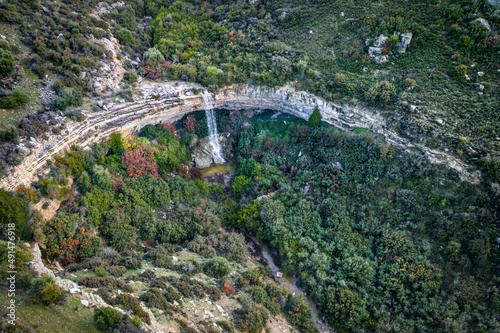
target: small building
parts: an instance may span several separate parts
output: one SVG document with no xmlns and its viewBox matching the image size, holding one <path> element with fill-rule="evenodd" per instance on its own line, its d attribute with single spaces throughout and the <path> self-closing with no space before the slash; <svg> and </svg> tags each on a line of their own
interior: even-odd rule
<svg viewBox="0 0 500 333">
<path fill-rule="evenodd" d="M 276 272 L 276 277 L 279 278 L 283 278 L 283 273 L 281 272 Z"/>
</svg>

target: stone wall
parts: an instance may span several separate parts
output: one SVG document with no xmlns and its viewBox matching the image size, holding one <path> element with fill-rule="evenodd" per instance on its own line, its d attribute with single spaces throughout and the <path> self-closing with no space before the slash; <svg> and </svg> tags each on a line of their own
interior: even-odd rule
<svg viewBox="0 0 500 333">
<path fill-rule="evenodd" d="M 138 101 L 107 106 L 105 110 L 93 113 L 88 111 L 85 120 L 79 123 L 71 122 L 65 131 L 59 135 L 53 135 L 33 148 L 31 154 L 25 158 L 21 164 L 11 169 L 8 176 L 0 179 L 0 187 L 11 191 L 21 185 L 29 185 L 37 176 L 48 170 L 47 160 L 63 153 L 73 145 L 88 147 L 91 143 L 105 139 L 114 131 L 137 130 L 148 124 L 171 122 L 178 120 L 187 113 L 205 109 L 202 97 L 193 93 L 193 88 L 202 88 L 198 85 L 180 82 L 151 83 L 144 80 L 139 87 L 142 98 Z M 385 119 L 376 110 L 337 104 L 287 86 L 278 88 L 260 87 L 245 85 L 236 85 L 222 89 L 215 94 L 213 100 L 214 108 L 237 109 L 273 109 L 288 113 L 307 120 L 314 108 L 318 106 L 324 121 L 336 127 L 346 130 L 351 130 L 358 127 L 367 128 L 386 137 L 387 142 L 399 148 L 407 150 L 417 147 L 434 163 L 447 165 L 457 171 L 463 180 L 478 182 L 477 177 L 472 177 L 467 171 L 467 166 L 459 160 L 448 154 L 423 146 L 415 145 L 405 139 L 398 136 L 386 123 Z"/>
</svg>

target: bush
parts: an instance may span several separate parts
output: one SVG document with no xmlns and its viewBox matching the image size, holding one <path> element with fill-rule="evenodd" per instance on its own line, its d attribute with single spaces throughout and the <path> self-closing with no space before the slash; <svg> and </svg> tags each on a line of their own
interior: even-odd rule
<svg viewBox="0 0 500 333">
<path fill-rule="evenodd" d="M 0 74 L 4 76 L 5 76 L 14 70 L 14 60 L 9 50 L 4 49 L 0 49 Z"/>
<path fill-rule="evenodd" d="M 500 183 L 500 157 L 498 156 L 492 156 L 488 154 L 487 156 L 483 157 L 480 159 L 480 163 L 483 168 L 484 173 L 485 173 L 491 182 L 493 182 Z"/>
<path fill-rule="evenodd" d="M 463 35 L 458 39 L 457 46 L 464 49 L 470 49 L 472 46 L 472 40 L 469 36 Z"/>
<path fill-rule="evenodd" d="M 123 266 L 111 266 L 106 269 L 109 273 L 110 274 L 115 277 L 120 277 L 124 275 L 127 271 L 127 269 Z"/>
<path fill-rule="evenodd" d="M 143 61 L 150 60 L 157 63 L 161 63 L 164 61 L 164 57 L 160 51 L 154 47 L 149 49 L 145 52 L 143 56 Z"/>
<path fill-rule="evenodd" d="M 312 114 L 310 116 L 308 120 L 310 126 L 315 127 L 319 126 L 319 125 L 321 122 L 321 118 L 322 118 L 318 108 L 316 107 L 315 107 Z"/>
<path fill-rule="evenodd" d="M 163 247 L 162 246 L 158 246 L 149 250 L 145 257 L 151 261 L 156 267 L 171 268 L 172 266 L 172 257 L 168 251 Z"/>
<path fill-rule="evenodd" d="M 85 115 L 82 112 L 78 111 L 75 110 L 75 111 L 66 112 L 65 115 L 67 117 L 75 121 L 80 122 L 86 119 Z"/>
<path fill-rule="evenodd" d="M 246 246 L 244 236 L 241 234 L 233 232 L 228 232 L 221 234 L 214 234 L 205 237 L 200 235 L 196 236 L 192 241 L 188 243 L 188 249 L 201 255 L 210 256 L 214 256 L 218 254 L 232 261 L 244 261 L 246 256 Z"/>
<path fill-rule="evenodd" d="M 348 83 L 348 79 L 347 75 L 341 73 L 337 73 L 334 78 L 334 82 L 337 87 L 341 88 L 345 87 Z"/>
<path fill-rule="evenodd" d="M 232 287 L 228 281 L 223 281 L 222 284 L 221 291 L 226 294 L 229 295 L 234 295 L 235 293 L 235 288 L 233 286 Z"/>
<path fill-rule="evenodd" d="M 98 277 L 90 276 L 84 276 L 79 280 L 79 284 L 91 288 L 97 288 L 104 287 L 108 289 L 108 290 L 112 290 L 120 288 L 124 288 L 122 287 L 126 284 L 121 280 L 119 280 L 111 276 Z"/>
<path fill-rule="evenodd" d="M 133 45 L 135 42 L 135 40 L 130 30 L 123 28 L 115 32 L 114 36 L 119 40 L 122 45 Z"/>
<path fill-rule="evenodd" d="M 378 101 L 386 103 L 390 101 L 392 97 L 396 94 L 396 89 L 394 85 L 388 81 L 384 81 L 378 82 L 369 89 L 365 94 L 365 96 L 369 101 L 374 102 Z"/>
<path fill-rule="evenodd" d="M 43 276 L 33 282 L 33 288 L 38 298 L 43 304 L 48 305 L 52 304 L 62 295 L 62 291 L 55 283 L 52 277 L 48 275 L 41 275 Z"/>
<path fill-rule="evenodd" d="M 260 333 L 266 325 L 269 315 L 268 311 L 264 307 L 257 305 L 244 304 L 243 308 L 239 312 L 239 325 L 242 331 L 246 331 L 249 333 Z"/>
<path fill-rule="evenodd" d="M 389 37 L 389 41 L 388 41 L 390 46 L 393 47 L 397 46 L 399 42 L 399 39 L 397 35 L 392 35 Z"/>
<path fill-rule="evenodd" d="M 133 72 L 126 72 L 124 75 L 124 79 L 128 82 L 132 84 L 138 82 L 138 76 Z"/>
<path fill-rule="evenodd" d="M 11 125 L 9 125 L 5 128 L 0 130 L 0 141 L 11 141 L 18 137 L 19 135 L 17 128 Z"/>
<path fill-rule="evenodd" d="M 68 107 L 81 105 L 83 98 L 82 92 L 73 88 L 68 87 L 64 87 L 50 103 L 50 109 L 65 111 Z"/>
<path fill-rule="evenodd" d="M 454 70 L 454 74 L 458 77 L 462 77 L 466 75 L 467 73 L 467 66 L 466 66 L 462 64 L 462 65 L 457 66 Z"/>
<path fill-rule="evenodd" d="M 3 332 L 8 333 L 31 333 L 32 331 L 28 328 L 18 323 L 17 323 L 13 325 L 8 324 L 4 330 Z"/>
<path fill-rule="evenodd" d="M 405 87 L 410 88 L 416 87 L 416 81 L 414 79 L 410 79 L 408 78 L 406 79 L 405 79 L 404 83 Z"/>
<path fill-rule="evenodd" d="M 108 307 L 101 307 L 94 310 L 94 314 L 93 318 L 95 323 L 97 327 L 103 331 L 107 331 L 107 330 L 112 328 L 119 323 L 120 319 L 120 315 L 118 313 L 114 308 Z"/>
<path fill-rule="evenodd" d="M 6 109 L 14 109 L 24 105 L 28 102 L 29 98 L 27 94 L 24 93 L 19 91 L 15 91 L 12 95 L 0 98 L 0 107 Z"/>
<path fill-rule="evenodd" d="M 99 277 L 102 277 L 109 276 L 109 274 L 105 269 L 105 268 L 101 266 L 94 268 L 94 274 Z"/>
</svg>

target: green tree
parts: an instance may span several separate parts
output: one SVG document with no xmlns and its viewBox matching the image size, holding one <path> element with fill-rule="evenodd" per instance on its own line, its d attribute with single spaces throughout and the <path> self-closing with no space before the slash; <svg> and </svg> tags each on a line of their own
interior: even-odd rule
<svg viewBox="0 0 500 333">
<path fill-rule="evenodd" d="M 260 333 L 266 325 L 269 315 L 268 311 L 263 307 L 259 305 L 251 304 L 247 304 L 246 301 L 243 305 L 242 310 L 240 310 L 240 327 L 242 331 L 246 331 L 249 333 Z"/>
<path fill-rule="evenodd" d="M 102 166 L 100 165 L 95 165 L 92 171 L 93 171 L 93 178 L 96 185 L 105 190 L 111 190 L 111 189 L 113 182 L 112 177 L 109 171 Z"/>
<path fill-rule="evenodd" d="M 83 95 L 81 91 L 77 89 L 69 87 L 64 87 L 56 96 L 50 103 L 50 107 L 55 110 L 59 110 L 64 111 L 68 108 L 72 106 L 76 106 L 81 105 L 83 99 Z"/>
<path fill-rule="evenodd" d="M 9 50 L 3 49 L 0 48 L 0 74 L 4 76 L 5 76 L 14 70 L 14 60 Z"/>
<path fill-rule="evenodd" d="M 247 188 L 250 183 L 250 179 L 244 176 L 239 176 L 235 178 L 233 182 L 232 187 L 233 194 L 237 197 L 243 193 Z"/>
<path fill-rule="evenodd" d="M 135 40 L 130 30 L 123 28 L 115 32 L 115 37 L 119 40 L 122 45 L 127 45 L 129 46 L 134 44 L 135 42 Z"/>
<path fill-rule="evenodd" d="M 16 231 L 15 235 L 20 238 L 26 226 L 26 222 L 28 218 L 28 213 L 27 204 L 20 199 L 17 195 L 12 195 L 8 192 L 1 188 L 0 189 L 0 221 L 1 229 L 4 234 L 2 238 L 7 239 L 6 231 L 8 226 L 14 226 Z M 15 239 L 17 242 L 17 238 Z"/>
<path fill-rule="evenodd" d="M 324 295 L 324 299 L 322 303 L 326 316 L 330 322 L 334 324 L 334 328 L 339 331 L 349 331 L 356 330 L 361 322 L 366 318 L 366 312 L 360 305 L 361 299 L 358 293 L 345 287 L 339 287 L 337 288 L 332 286 L 327 289 Z"/>
<path fill-rule="evenodd" d="M 154 47 L 149 49 L 144 53 L 143 58 L 144 61 L 148 60 L 148 59 L 157 63 L 160 63 L 164 61 L 164 57 L 162 53 L 157 49 Z"/>
<path fill-rule="evenodd" d="M 207 268 L 207 273 L 217 278 L 221 278 L 229 274 L 232 270 L 232 268 L 230 264 L 225 258 L 221 257 L 216 257 L 207 263 L 206 270 Z"/>
<path fill-rule="evenodd" d="M 12 95 L 0 98 L 0 106 L 1 108 L 10 109 L 14 109 L 20 107 L 24 105 L 28 102 L 29 98 L 28 95 L 20 91 L 15 91 Z"/>
<path fill-rule="evenodd" d="M 322 117 L 318 107 L 315 107 L 312 114 L 310 116 L 308 120 L 310 126 L 317 127 L 321 123 Z"/>
<path fill-rule="evenodd" d="M 77 182 L 76 182 L 81 192 L 84 193 L 88 191 L 90 189 L 91 181 L 89 174 L 88 175 L 87 171 L 83 171 L 80 176 L 77 180 Z"/>
<path fill-rule="evenodd" d="M 208 66 L 206 70 L 206 74 L 204 82 L 204 84 L 208 86 L 217 84 L 218 82 L 218 71 L 217 67 L 213 66 Z"/>
<path fill-rule="evenodd" d="M 357 256 L 352 256 L 343 261 L 341 267 L 342 271 L 349 277 L 354 280 L 357 284 L 363 285 L 371 281 L 374 274 L 374 270 L 371 266 L 368 261 L 361 257 Z"/>
<path fill-rule="evenodd" d="M 112 328 L 119 323 L 120 319 L 120 315 L 118 313 L 114 308 L 108 307 L 101 307 L 95 309 L 93 318 L 95 323 L 97 327 L 103 331 L 107 331 L 107 330 Z"/>
<path fill-rule="evenodd" d="M 114 131 L 110 136 L 110 150 L 115 154 L 120 157 L 125 151 L 122 134 L 120 132 Z"/>
</svg>

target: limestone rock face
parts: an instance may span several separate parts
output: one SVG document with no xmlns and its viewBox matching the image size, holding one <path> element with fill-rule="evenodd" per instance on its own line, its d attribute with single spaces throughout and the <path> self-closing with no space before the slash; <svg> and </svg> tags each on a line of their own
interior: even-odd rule
<svg viewBox="0 0 500 333">
<path fill-rule="evenodd" d="M 374 41 L 373 46 L 379 48 L 383 46 L 387 43 L 388 39 L 389 38 L 381 34 L 377 39 L 377 40 Z"/>
<path fill-rule="evenodd" d="M 137 131 L 146 125 L 177 121 L 188 113 L 204 109 L 205 104 L 201 95 L 193 94 L 193 88 L 201 89 L 199 85 L 181 82 L 154 83 L 143 81 L 139 87 L 142 91 L 143 99 L 132 102 L 112 105 L 108 109 L 86 114 L 86 119 L 81 122 L 69 122 L 61 135 L 49 135 L 45 141 L 39 139 L 29 155 L 19 165 L 10 168 L 7 175 L 0 179 L 0 187 L 10 191 L 22 185 L 28 186 L 38 175 L 48 171 L 47 160 L 62 154 L 73 145 L 88 147 L 92 143 L 106 139 L 113 131 Z M 377 110 L 356 106 L 339 104 L 335 102 L 330 102 L 306 92 L 296 90 L 290 86 L 274 88 L 248 85 L 244 84 L 230 86 L 220 90 L 213 96 L 213 108 L 230 109 L 268 109 L 277 110 L 307 120 L 316 106 L 319 109 L 323 120 L 333 126 L 346 130 L 351 130 L 357 127 L 370 128 L 373 132 L 385 135 L 387 143 L 408 151 L 417 145 L 432 163 L 447 165 L 457 171 L 462 179 L 471 180 L 465 164 L 448 154 L 419 145 L 413 144 L 408 140 L 400 137 L 390 128 L 385 119 Z M 152 90 L 156 92 L 154 97 L 149 97 Z"/>
<path fill-rule="evenodd" d="M 376 56 L 374 60 L 375 60 L 375 63 L 380 64 L 384 64 L 388 62 L 388 56 L 386 55 L 378 55 L 380 56 Z"/>
<path fill-rule="evenodd" d="M 374 57 L 379 56 L 382 54 L 382 49 L 379 47 L 369 47 L 368 52 L 370 57 Z"/>
<path fill-rule="evenodd" d="M 407 48 L 409 45 L 413 36 L 412 33 L 404 33 L 400 35 L 400 41 L 396 48 L 399 53 L 405 53 Z"/>
</svg>

